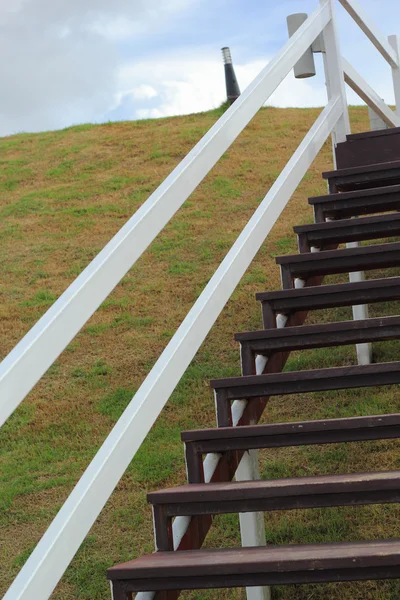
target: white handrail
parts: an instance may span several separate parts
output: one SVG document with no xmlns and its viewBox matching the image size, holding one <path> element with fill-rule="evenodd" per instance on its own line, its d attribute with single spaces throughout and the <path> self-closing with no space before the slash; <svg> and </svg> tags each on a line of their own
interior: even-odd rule
<svg viewBox="0 0 400 600">
<path fill-rule="evenodd" d="M 343 105 L 340 97 L 335 97 L 329 102 L 259 206 L 151 371 L 96 455 L 10 588 L 2 600 L 47 600 L 71 560 L 165 404 L 218 316 L 264 241 L 270 230 L 343 113 Z"/>
<path fill-rule="evenodd" d="M 315 11 L 260 73 L 239 98 L 208 132 L 98 255 L 0 364 L 0 427 L 65 348 L 167 223 L 287 75 L 297 61 L 330 21 L 329 5 L 323 5 Z"/>
<path fill-rule="evenodd" d="M 364 9 L 357 0 L 339 0 L 342 5 L 351 16 L 389 64 L 394 68 L 400 66 L 397 53 L 390 44 L 382 32 L 378 29 Z"/>
<path fill-rule="evenodd" d="M 346 82 L 366 103 L 369 106 L 378 114 L 389 127 L 396 127 L 400 126 L 400 116 L 393 112 L 363 78 L 346 59 L 342 58 L 343 69 L 344 73 L 344 78 Z"/>
</svg>

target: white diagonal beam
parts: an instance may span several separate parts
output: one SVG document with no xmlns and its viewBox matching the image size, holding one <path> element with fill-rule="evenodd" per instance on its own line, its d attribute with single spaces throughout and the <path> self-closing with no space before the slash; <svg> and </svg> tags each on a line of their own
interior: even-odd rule
<svg viewBox="0 0 400 600">
<path fill-rule="evenodd" d="M 355 21 L 392 68 L 399 66 L 399 58 L 396 52 L 390 44 L 385 36 L 377 27 L 365 10 L 357 0 L 339 0 L 342 5 Z"/>
<path fill-rule="evenodd" d="M 400 126 L 400 116 L 396 115 L 385 103 L 366 81 L 350 64 L 346 59 L 342 58 L 343 64 L 344 77 L 346 82 L 383 120 L 389 127 L 396 127 Z"/>
</svg>

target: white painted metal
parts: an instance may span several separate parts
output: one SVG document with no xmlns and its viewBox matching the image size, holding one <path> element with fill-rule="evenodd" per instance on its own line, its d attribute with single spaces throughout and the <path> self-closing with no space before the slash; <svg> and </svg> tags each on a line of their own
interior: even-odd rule
<svg viewBox="0 0 400 600">
<path fill-rule="evenodd" d="M 266 546 L 266 541 L 264 515 L 261 511 L 252 513 L 240 513 L 239 516 L 242 547 Z M 237 470 L 235 476 L 237 481 L 260 480 L 259 461 L 259 455 L 258 450 L 253 450 L 245 452 Z M 266 586 L 246 587 L 246 592 L 247 600 L 270 600 L 271 596 L 270 588 Z M 267 364 L 267 358 L 258 354 L 256 358 L 256 374 L 262 374 Z"/>
<path fill-rule="evenodd" d="M 284 314 L 277 314 L 276 319 L 277 324 L 277 328 L 283 327 L 286 325 L 288 318 L 288 316 Z"/>
<path fill-rule="evenodd" d="M 382 120 L 380 116 L 376 114 L 374 110 L 369 107 L 368 106 L 368 111 L 371 131 L 382 130 L 384 129 L 388 129 L 388 125 Z"/>
<path fill-rule="evenodd" d="M 253 513 L 239 513 L 242 547 L 260 546 L 266 546 L 266 541 L 264 517 L 263 511 Z M 236 481 L 260 480 L 260 476 L 258 450 L 250 450 L 245 452 L 240 464 L 236 472 Z M 251 587 L 246 588 L 246 592 L 247 600 L 271 600 L 271 595 L 270 588 L 265 586 Z"/>
<path fill-rule="evenodd" d="M 356 344 L 357 360 L 359 365 L 364 365 L 371 364 L 372 360 L 372 344 L 370 343 Z M 357 305 L 352 307 L 353 315 L 353 320 L 363 320 L 369 318 L 368 305 Z M 349 278 L 350 282 L 357 282 L 364 281 L 365 277 L 363 272 L 354 272 L 349 274 Z M 360 246 L 357 242 L 352 242 L 345 245 L 347 248 L 351 248 Z"/>
<path fill-rule="evenodd" d="M 321 53 L 325 52 L 325 49 L 323 39 L 323 34 L 321 33 L 314 41 L 311 47 L 313 53 Z"/>
<path fill-rule="evenodd" d="M 332 142 L 335 148 L 336 144 L 341 142 L 346 141 L 346 137 L 350 132 L 350 125 L 346 92 L 343 77 L 343 70 L 338 38 L 336 28 L 336 24 L 335 5 L 333 0 L 320 0 L 320 4 L 329 8 L 331 16 L 331 20 L 324 30 L 322 34 L 325 51 L 324 56 L 324 64 L 328 99 L 338 96 L 340 97 L 343 105 L 343 113 L 332 134 Z"/>
<path fill-rule="evenodd" d="M 308 19 L 225 113 L 142 206 L 4 360 L 0 366 L 0 426 L 15 409 L 126 273 L 240 133 L 278 86 L 329 21 L 330 16 L 328 7 L 322 5 Z"/>
<path fill-rule="evenodd" d="M 361 5 L 357 0 L 339 0 L 342 5 L 351 16 L 374 45 L 390 65 L 393 67 L 399 66 L 399 57 L 387 40 L 383 33 L 379 30 Z"/>
<path fill-rule="evenodd" d="M 337 97 L 332 99 L 320 115 L 269 191 L 213 276 L 98 452 L 6 594 L 3 600 L 44 600 L 48 598 L 143 441 L 175 387 L 277 219 L 342 114 L 343 110 L 341 99 Z"/>
<path fill-rule="evenodd" d="M 351 133 L 346 93 L 345 88 L 342 62 L 337 32 L 335 8 L 333 0 L 320 0 L 321 4 L 325 2 L 329 2 L 331 13 L 331 21 L 322 34 L 324 42 L 325 53 L 324 56 L 324 64 L 328 99 L 332 97 L 332 94 L 340 94 L 345 108 L 343 116 L 332 134 L 332 140 L 334 168 L 336 168 L 336 158 L 335 151 L 337 143 L 346 142 L 346 136 Z M 369 364 L 371 360 L 368 344 L 358 344 L 356 348 L 359 364 Z M 368 311 L 366 306 L 359 306 L 353 307 L 353 319 L 367 318 Z M 350 282 L 364 277 L 363 273 L 349 273 Z"/>
<path fill-rule="evenodd" d="M 299 60 L 294 66 L 293 70 L 295 78 L 308 78 L 316 75 L 316 72 L 313 54 L 311 46 L 310 46 Z M 307 19 L 307 13 L 295 13 L 287 16 L 287 24 L 289 37 L 291 37 Z"/>
<path fill-rule="evenodd" d="M 242 546 L 266 546 L 266 541 L 264 515 L 261 511 L 253 513 L 244 513 L 239 515 L 240 523 Z M 259 480 L 260 478 L 258 450 L 251 450 L 245 453 L 239 466 L 236 472 L 236 481 Z M 271 592 L 270 587 L 256 587 L 246 588 L 247 600 L 271 600 Z M 256 358 L 256 373 L 261 375 L 264 371 L 268 360 L 265 356 L 258 355 Z M 288 317 L 285 315 L 277 314 L 276 321 L 277 328 L 282 328 L 286 326 Z M 295 279 L 295 288 L 301 288 L 305 286 L 305 281 L 301 279 Z M 247 403 L 246 401 L 240 413 L 243 414 L 244 407 Z"/>
<path fill-rule="evenodd" d="M 366 365 L 372 363 L 372 345 L 369 343 L 364 343 L 362 344 L 357 344 L 356 347 L 357 361 L 359 365 Z M 353 320 L 364 320 L 369 318 L 368 305 L 357 305 L 352 307 Z M 365 278 L 364 272 L 353 272 L 349 274 L 349 282 L 356 282 L 363 281 Z M 354 242 L 346 244 L 347 248 L 359 246 L 358 242 Z"/>
<path fill-rule="evenodd" d="M 352 66 L 346 59 L 342 58 L 343 63 L 344 77 L 346 82 L 383 120 L 390 127 L 396 127 L 400 126 L 400 116 L 393 112 L 382 100 L 379 96 L 369 85 L 364 79 Z"/>
<path fill-rule="evenodd" d="M 396 113 L 400 118 L 400 66 L 392 66 L 392 73 L 394 89 L 395 100 L 396 108 Z M 388 39 L 390 44 L 392 47 L 398 58 L 398 65 L 400 65 L 400 36 L 394 35 L 390 35 Z"/>
<path fill-rule="evenodd" d="M 303 288 L 305 285 L 305 281 L 303 279 L 299 278 L 295 278 L 294 283 L 295 290 L 296 289 Z"/>
</svg>

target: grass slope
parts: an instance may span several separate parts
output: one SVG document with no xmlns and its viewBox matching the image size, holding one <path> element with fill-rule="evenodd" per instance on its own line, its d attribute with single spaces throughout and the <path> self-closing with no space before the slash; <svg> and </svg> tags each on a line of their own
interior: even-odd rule
<svg viewBox="0 0 400 600">
<path fill-rule="evenodd" d="M 319 113 L 318 109 L 307 110 L 267 108 L 258 115 L 97 312 L 0 431 L 0 488 L 1 560 L 0 592 L 4 592 L 30 553 L 207 281 Z M 209 128 L 220 114 L 215 112 L 161 120 L 78 126 L 55 132 L 8 137 L 0 140 L 0 358 L 4 357 Z M 239 374 L 238 348 L 233 341 L 233 332 L 261 327 L 260 309 L 253 297 L 256 291 L 280 288 L 280 278 L 274 256 L 297 251 L 292 225 L 313 221 L 306 198 L 327 191 L 320 173 L 332 167 L 331 149 L 328 141 L 304 179 L 208 337 L 54 593 L 53 600 L 105 600 L 109 598 L 105 567 L 153 550 L 152 518 L 146 503 L 146 491 L 185 482 L 185 470 L 180 434 L 181 429 L 215 425 L 214 406 L 207 379 Z M 268 543 L 315 542 L 399 536 L 399 508 L 384 506 L 368 507 L 270 513 L 265 518 Z M 276 477 L 399 467 L 396 442 L 371 442 L 366 444 L 287 449 L 260 453 L 263 477 Z M 384 388 L 274 398 L 265 413 L 265 422 L 398 411 L 396 390 Z M 400 586 L 396 581 L 274 589 L 273 599 L 386 600 L 400 598 Z M 288 370 L 355 363 L 354 347 L 291 354 Z M 239 544 L 237 515 L 218 517 L 206 543 L 211 546 Z M 183 599 L 244 599 L 243 590 L 183 593 Z M 399 358 L 398 346 L 396 342 L 375 346 L 376 360 Z M 367 111 L 363 108 L 351 108 L 353 131 L 368 130 Z M 315 313 L 310 321 L 352 318 L 348 309 Z M 371 315 L 396 314 L 398 305 L 372 307 Z"/>
</svg>

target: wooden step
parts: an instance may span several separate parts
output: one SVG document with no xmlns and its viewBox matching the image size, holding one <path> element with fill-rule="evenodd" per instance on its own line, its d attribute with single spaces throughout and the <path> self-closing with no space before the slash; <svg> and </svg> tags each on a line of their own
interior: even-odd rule
<svg viewBox="0 0 400 600">
<path fill-rule="evenodd" d="M 325 275 L 394 267 L 400 265 L 400 242 L 333 250 L 327 250 L 319 252 L 280 256 L 276 257 L 276 262 L 281 266 L 282 284 L 283 289 L 294 287 L 294 278 L 300 278 L 306 280 L 310 277 L 321 275 Z"/>
<path fill-rule="evenodd" d="M 202 460 L 204 455 L 208 453 L 220 453 L 242 451 L 253 449 L 271 448 L 320 444 L 325 444 L 396 438 L 400 438 L 400 413 L 398 414 L 330 419 L 285 423 L 239 426 L 197 430 L 182 432 L 181 437 L 185 444 L 185 449 L 188 478 L 189 483 L 201 483 L 204 479 Z"/>
<path fill-rule="evenodd" d="M 172 518 L 178 516 L 191 516 L 283 510 L 393 503 L 400 502 L 400 470 L 370 473 L 359 473 L 340 475 L 322 475 L 268 480 L 234 481 L 211 483 L 189 484 L 153 492 L 147 495 L 148 502 L 153 505 L 154 522 L 157 550 L 173 550 L 172 527 Z"/>
<path fill-rule="evenodd" d="M 391 278 L 368 280 L 360 282 L 287 289 L 273 292 L 262 292 L 256 294 L 256 299 L 262 303 L 263 323 L 266 329 L 276 326 L 275 314 L 291 315 L 297 312 L 363 304 L 400 300 L 400 277 L 391 277 Z"/>
<path fill-rule="evenodd" d="M 343 219 L 368 214 L 380 213 L 400 210 L 400 185 L 393 185 L 391 186 L 362 190 L 338 193 L 315 197 L 311 197 L 307 200 L 314 208 L 314 215 L 316 223 L 324 222 L 326 218 L 335 219 Z"/>
<path fill-rule="evenodd" d="M 314 215 L 316 223 L 324 222 L 326 218 L 333 219 L 343 219 L 368 214 L 380 213 L 400 210 L 400 185 L 393 185 L 391 186 L 362 190 L 329 194 L 323 196 L 311 197 L 307 200 L 314 208 Z"/>
<path fill-rule="evenodd" d="M 390 136 L 395 136 L 400 134 L 400 127 L 391 127 L 393 128 L 374 130 L 370 130 L 365 132 L 350 134 L 346 136 L 346 140 L 351 142 L 359 140 L 365 140 L 373 138 L 377 138 L 382 137 L 387 139 L 389 135 Z"/>
<path fill-rule="evenodd" d="M 269 329 L 239 333 L 235 334 L 235 340 L 241 344 L 241 359 L 243 375 L 255 374 L 255 356 L 260 355 L 269 357 L 276 352 L 318 348 L 397 339 L 400 339 L 400 316 L 382 317 L 356 321 L 349 321 L 293 327 Z"/>
<path fill-rule="evenodd" d="M 303 371 L 275 373 L 226 378 L 211 380 L 210 385 L 214 390 L 216 398 L 217 422 L 219 427 L 224 427 L 232 425 L 231 408 L 230 402 L 236 399 L 246 399 L 311 392 L 367 387 L 383 385 L 391 385 L 400 383 L 400 362 L 392 362 L 367 365 L 361 365 L 345 367 L 338 367 Z"/>
<path fill-rule="evenodd" d="M 108 579 L 112 581 L 114 600 L 126 600 L 128 593 L 143 591 L 245 587 L 265 585 L 317 583 L 334 581 L 371 580 L 391 578 L 398 578 L 400 574 L 400 539 L 304 545 L 292 545 L 227 549 L 206 549 L 175 552 L 159 552 L 109 568 L 107 572 Z"/>
<path fill-rule="evenodd" d="M 335 151 L 337 167 L 339 169 L 396 160 L 400 160 L 400 128 L 392 128 L 388 129 L 376 130 L 358 134 L 354 134 L 347 136 L 347 141 L 337 144 Z"/>
<path fill-rule="evenodd" d="M 337 245 L 342 243 L 387 238 L 400 235 L 400 213 L 353 219 L 345 219 L 328 222 L 299 226 L 294 227 L 294 231 L 298 236 L 299 252 L 310 252 L 312 246 L 322 250 L 327 248 L 331 245 Z"/>
<path fill-rule="evenodd" d="M 349 191 L 396 184 L 400 184 L 400 160 L 393 160 L 391 161 L 340 169 L 323 173 L 323 178 L 328 181 L 329 189 L 330 193 L 335 193 L 339 191 Z"/>
</svg>

